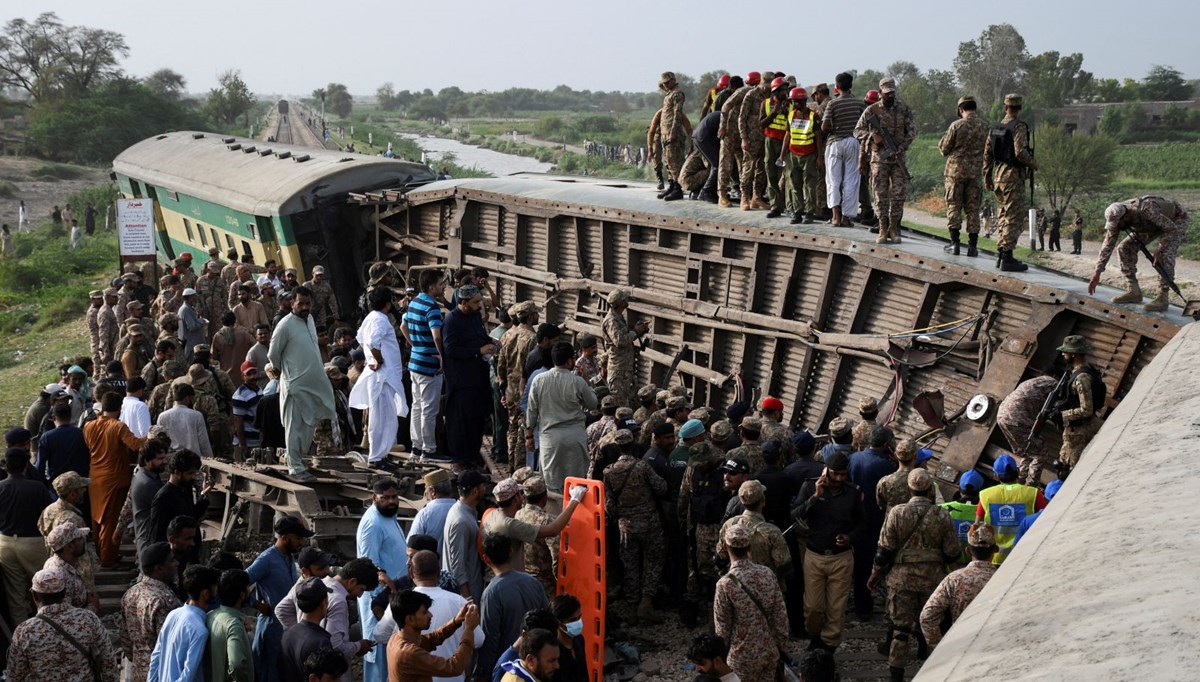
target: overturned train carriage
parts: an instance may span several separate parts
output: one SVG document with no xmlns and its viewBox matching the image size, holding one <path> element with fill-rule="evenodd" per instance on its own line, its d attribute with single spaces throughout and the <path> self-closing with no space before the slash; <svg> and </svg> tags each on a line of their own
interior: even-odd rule
<svg viewBox="0 0 1200 682">
<path fill-rule="evenodd" d="M 1079 280 L 1036 268 L 1015 278 L 995 271 L 989 258 L 948 257 L 931 237 L 906 238 L 900 245 L 878 245 L 866 230 L 811 226 L 793 229 L 754 214 L 725 210 L 699 202 L 661 203 L 646 186 L 530 175 L 433 183 L 415 191 L 354 193 L 350 200 L 375 208 L 378 253 L 412 274 L 429 267 L 486 266 L 496 278 L 502 302 L 532 300 L 545 307 L 544 317 L 576 332 L 601 333 L 606 293 L 619 286 L 631 289 L 630 319 L 648 319 L 652 329 L 639 356 L 639 383 L 684 383 L 692 390 L 696 404 L 725 405 L 736 399 L 739 385 L 756 394 L 782 397 L 790 425 L 819 433 L 838 415 L 856 420 L 858 400 L 866 395 L 879 399 L 882 414 L 901 435 L 930 437 L 939 462 L 930 468 L 947 484 L 977 464 L 986 472 L 992 460 L 1010 446 L 995 425 L 996 406 L 1017 384 L 1051 364 L 1062 337 L 1081 333 L 1093 342 L 1091 361 L 1103 372 L 1111 409 L 1125 396 L 1141 370 L 1179 329 L 1178 310 L 1155 316 L 1105 302 L 1116 292 L 1103 289 L 1091 298 Z M 913 404 L 918 395 L 939 390 L 945 406 L 924 421 Z M 944 417 L 950 422 L 940 432 L 931 427 Z"/>
</svg>

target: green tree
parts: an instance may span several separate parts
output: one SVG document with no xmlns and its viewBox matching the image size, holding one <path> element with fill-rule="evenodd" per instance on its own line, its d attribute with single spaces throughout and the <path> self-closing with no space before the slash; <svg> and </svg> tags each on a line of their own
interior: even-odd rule
<svg viewBox="0 0 1200 682">
<path fill-rule="evenodd" d="M 161 68 L 148 76 L 141 82 L 162 98 L 173 100 L 179 100 L 185 92 L 186 82 L 185 77 L 169 68 Z"/>
<path fill-rule="evenodd" d="M 128 55 L 128 47 L 123 36 L 114 32 L 79 26 L 65 26 L 53 12 L 46 12 L 31 21 L 19 18 L 8 21 L 0 35 L 0 85 L 25 92 L 29 106 L 64 95 L 79 96 L 91 89 L 120 76 L 119 59 Z"/>
<path fill-rule="evenodd" d="M 534 130 L 535 135 L 539 138 L 547 140 L 555 139 L 562 134 L 566 127 L 564 122 L 559 116 L 547 116 L 538 120 L 535 125 Z"/>
<path fill-rule="evenodd" d="M 976 40 L 960 43 L 954 66 L 957 77 L 964 90 L 974 94 L 981 108 L 986 110 L 994 103 L 1001 100 L 1006 93 L 1015 89 L 1021 75 L 1021 67 L 1029 58 L 1024 37 L 1010 24 L 989 25 Z"/>
<path fill-rule="evenodd" d="M 376 98 L 381 109 L 385 111 L 393 111 L 399 108 L 400 105 L 397 99 L 393 84 L 390 82 L 386 82 L 376 90 Z"/>
<path fill-rule="evenodd" d="M 1155 65 L 1141 83 L 1141 91 L 1142 99 L 1150 101 L 1176 101 L 1189 99 L 1193 96 L 1195 88 L 1183 78 L 1181 72 L 1169 66 Z"/>
<path fill-rule="evenodd" d="M 1036 178 L 1052 209 L 1065 211 L 1076 196 L 1105 190 L 1114 179 L 1116 168 L 1115 160 L 1116 144 L 1109 136 L 1070 135 L 1062 127 L 1042 125 L 1037 132 L 1037 157 L 1039 167 Z"/>
<path fill-rule="evenodd" d="M 1083 55 L 1079 53 L 1061 55 L 1056 51 L 1049 51 L 1029 58 L 1024 65 L 1024 77 L 1021 85 L 1026 101 L 1026 106 L 1039 109 L 1057 108 L 1069 103 L 1085 100 L 1093 90 L 1093 74 L 1082 69 Z"/>
<path fill-rule="evenodd" d="M 434 120 L 440 121 L 445 120 L 447 116 L 445 107 L 439 99 L 432 95 L 421 95 L 415 99 L 412 105 L 408 108 L 408 112 L 414 117 L 419 119 Z"/>
<path fill-rule="evenodd" d="M 325 87 L 325 103 L 326 109 L 332 112 L 339 118 L 346 118 L 350 115 L 353 105 L 352 99 L 345 85 L 338 83 L 331 83 Z"/>
<path fill-rule="evenodd" d="M 253 95 L 244 81 L 240 78 L 240 71 L 232 69 L 221 73 L 218 78 L 219 87 L 210 90 L 205 110 L 207 117 L 218 124 L 229 125 L 234 124 L 239 116 L 249 113 L 254 103 Z"/>
</svg>

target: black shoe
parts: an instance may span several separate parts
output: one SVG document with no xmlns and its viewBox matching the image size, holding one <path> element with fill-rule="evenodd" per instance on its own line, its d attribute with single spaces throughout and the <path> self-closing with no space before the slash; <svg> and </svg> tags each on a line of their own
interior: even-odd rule
<svg viewBox="0 0 1200 682">
<path fill-rule="evenodd" d="M 698 193 L 696 198 L 700 201 L 710 203 L 717 203 L 717 198 L 714 194 L 703 191 Z"/>
<path fill-rule="evenodd" d="M 879 228 L 877 225 L 869 228 L 869 232 L 873 234 L 878 234 L 879 232 Z"/>
<path fill-rule="evenodd" d="M 698 200 L 699 196 L 699 192 L 690 192 L 688 195 L 689 200 L 693 201 Z"/>
<path fill-rule="evenodd" d="M 666 201 L 673 201 L 683 199 L 684 195 L 682 188 L 678 183 L 672 183 L 669 187 L 665 195 L 660 198 Z"/>
<path fill-rule="evenodd" d="M 905 678 L 905 667 L 889 666 L 890 682 L 904 682 Z"/>
<path fill-rule="evenodd" d="M 669 184 L 664 187 L 664 184 L 660 182 L 658 187 L 660 191 L 657 195 L 657 199 L 664 199 L 667 194 L 673 190 L 674 183 Z"/>
<path fill-rule="evenodd" d="M 660 177 L 657 184 L 657 189 L 661 191 L 665 189 L 665 184 L 662 178 Z"/>
<path fill-rule="evenodd" d="M 766 218 L 771 219 L 776 218 L 782 216 L 782 212 L 772 209 L 765 216 Z"/>
<path fill-rule="evenodd" d="M 1023 272 L 1028 270 L 1028 265 L 1017 260 L 1013 256 L 1011 250 L 1005 250 L 999 270 L 1006 272 Z"/>
<path fill-rule="evenodd" d="M 967 257 L 978 257 L 978 252 L 977 248 L 978 240 L 978 234 L 968 234 L 968 240 L 969 238 L 967 253 Z"/>
<path fill-rule="evenodd" d="M 790 224 L 796 225 L 805 222 L 805 218 L 802 212 L 797 211 L 790 220 Z"/>
</svg>

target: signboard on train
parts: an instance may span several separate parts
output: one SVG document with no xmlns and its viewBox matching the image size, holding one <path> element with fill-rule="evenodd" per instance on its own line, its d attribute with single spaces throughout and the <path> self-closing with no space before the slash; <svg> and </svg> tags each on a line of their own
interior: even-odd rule
<svg viewBox="0 0 1200 682">
<path fill-rule="evenodd" d="M 119 248 L 121 256 L 154 257 L 156 252 L 155 245 L 155 235 L 154 204 L 153 200 L 144 198 L 117 199 L 116 206 Z"/>
</svg>

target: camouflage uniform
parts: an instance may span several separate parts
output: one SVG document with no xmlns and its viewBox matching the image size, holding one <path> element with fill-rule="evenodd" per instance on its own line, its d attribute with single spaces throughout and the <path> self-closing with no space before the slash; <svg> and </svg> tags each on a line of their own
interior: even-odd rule
<svg viewBox="0 0 1200 682">
<path fill-rule="evenodd" d="M 538 579 L 549 596 L 555 595 L 557 589 L 556 570 L 558 551 L 558 536 L 553 536 L 525 544 L 525 569 L 528 574 Z M 515 515 L 516 519 L 538 527 L 552 524 L 555 518 L 541 507 L 527 502 Z"/>
<path fill-rule="evenodd" d="M 739 132 L 742 142 L 749 143 L 742 156 L 741 174 L 742 202 L 755 201 L 762 202 L 761 198 L 767 189 L 767 179 L 764 156 L 765 152 L 765 138 L 760 122 L 760 115 L 764 108 L 764 103 L 769 93 L 769 85 L 764 77 L 764 82 L 753 88 L 745 95 L 738 113 L 738 122 Z"/>
<path fill-rule="evenodd" d="M 65 522 L 69 522 L 80 528 L 90 528 L 90 521 L 85 519 L 80 510 L 60 497 L 53 503 L 42 511 L 38 521 L 38 530 L 44 537 L 48 537 L 53 529 Z M 86 546 L 87 550 L 79 560 L 78 571 L 82 576 L 85 589 L 91 593 L 95 593 L 95 576 L 99 563 L 94 543 L 89 536 Z"/>
<path fill-rule="evenodd" d="M 683 109 L 685 94 L 677 87 L 665 93 L 663 103 L 659 131 L 663 144 L 663 163 L 670 180 L 681 181 L 683 165 L 687 151 L 688 138 L 685 134 L 683 122 L 684 114 Z"/>
<path fill-rule="evenodd" d="M 66 584 L 65 597 L 65 602 L 77 608 L 86 609 L 88 608 L 94 595 L 88 588 L 85 578 L 80 568 L 72 565 L 65 561 L 57 554 L 51 554 L 44 564 L 43 568 L 56 570 L 61 572 L 65 579 Z"/>
<path fill-rule="evenodd" d="M 724 457 L 724 453 L 708 440 L 703 440 L 690 447 L 687 467 L 682 480 L 678 498 L 679 516 L 686 527 L 694 529 L 695 542 L 694 559 L 695 570 L 689 577 L 688 593 L 692 596 L 698 595 L 703 579 L 714 579 L 717 574 L 711 549 L 716 547 L 722 525 L 719 516 L 712 522 L 699 522 L 695 512 L 692 508 L 692 480 L 696 465 L 701 462 L 718 461 Z"/>
<path fill-rule="evenodd" d="M 631 407 L 635 406 L 636 364 L 637 356 L 633 343 L 641 336 L 629 325 L 625 315 L 617 315 L 610 309 L 602 323 L 605 345 L 609 349 L 607 379 L 618 406 Z"/>
<path fill-rule="evenodd" d="M 622 454 L 615 463 L 604 469 L 604 481 L 609 512 L 617 517 L 621 540 L 620 554 L 624 570 L 624 595 L 631 600 L 637 596 L 652 597 L 658 588 L 664 559 L 664 539 L 656 499 L 667 495 L 667 483 L 645 462 L 629 454 Z"/>
<path fill-rule="evenodd" d="M 514 326 L 504 334 L 496 364 L 497 376 L 503 378 L 505 385 L 508 419 L 508 453 L 514 469 L 524 464 L 525 442 L 523 425 L 524 417 L 520 408 L 523 385 L 522 373 L 525 360 L 529 353 L 536 345 L 536 330 L 529 324 L 520 324 Z"/>
<path fill-rule="evenodd" d="M 1058 380 L 1050 376 L 1042 376 L 1022 382 L 1002 400 L 997 410 L 996 423 L 1013 451 L 1021 449 L 1026 441 L 1038 414 L 1048 397 L 1054 392 Z M 1047 440 L 1048 433 L 1053 429 L 1043 429 L 1038 437 L 1034 438 L 1020 461 L 1018 481 L 1035 486 L 1040 484 L 1042 469 L 1054 463 L 1057 452 Z"/>
<path fill-rule="evenodd" d="M 790 460 L 791 456 L 794 451 L 792 445 L 791 440 L 794 434 L 793 431 L 782 423 L 766 417 L 761 418 L 761 434 L 759 443 L 763 443 L 769 440 L 776 440 L 780 441 L 783 447 L 782 451 L 786 459 Z"/>
<path fill-rule="evenodd" d="M 781 590 L 784 584 L 782 576 L 783 571 L 791 562 L 791 555 L 781 529 L 767 521 L 761 513 L 745 510 L 741 515 L 728 519 L 721 527 L 715 551 L 716 557 L 725 557 L 727 548 L 725 538 L 727 529 L 733 525 L 743 525 L 750 529 L 751 544 L 749 558 L 755 563 L 769 568 L 780 580 Z"/>
<path fill-rule="evenodd" d="M 995 573 L 998 567 L 987 560 L 973 560 L 968 565 L 949 574 L 941 581 L 926 602 L 920 613 L 920 625 L 926 641 L 931 648 L 940 642 L 942 635 L 940 625 L 946 612 L 950 614 L 952 622 L 957 620 L 966 607 L 970 604 Z"/>
<path fill-rule="evenodd" d="M 666 409 L 654 411 L 647 416 L 644 421 L 638 420 L 638 424 L 642 424 L 638 440 L 641 445 L 648 448 L 652 441 L 654 429 L 660 425 L 667 422 Z"/>
<path fill-rule="evenodd" d="M 1138 248 L 1131 237 L 1135 237 L 1148 246 L 1154 239 L 1161 239 L 1157 251 L 1160 263 L 1170 279 L 1159 274 L 1160 288 L 1164 291 L 1169 290 L 1169 281 L 1174 279 L 1175 263 L 1179 248 L 1187 235 L 1191 218 L 1180 203 L 1152 195 L 1121 202 L 1127 206 L 1126 212 L 1128 229 L 1110 221 L 1106 223 L 1105 237 L 1098 256 L 1096 272 L 1103 271 L 1115 247 L 1118 253 L 1120 269 L 1126 279 L 1136 281 Z M 1127 229 L 1133 234 L 1116 243 L 1123 229 Z"/>
<path fill-rule="evenodd" d="M 102 372 L 106 364 L 114 359 L 115 349 L 120 337 L 117 319 L 113 307 L 106 304 L 99 309 L 97 314 L 98 332 L 98 348 L 100 360 L 96 367 L 97 372 Z"/>
<path fill-rule="evenodd" d="M 890 240 L 898 242 L 900 238 L 900 227 L 907 190 L 908 180 L 905 155 L 917 135 L 912 110 L 903 102 L 896 98 L 892 107 L 887 107 L 883 101 L 867 106 L 855 127 L 855 135 L 863 146 L 871 148 L 871 174 L 875 212 L 880 222 L 878 241 Z M 888 131 L 899 149 L 889 158 L 885 158 L 886 147 L 870 143 L 874 129 L 869 120 L 877 120 L 879 126 Z"/>
<path fill-rule="evenodd" d="M 164 622 L 170 611 L 181 606 L 179 599 L 169 584 L 143 575 L 126 591 L 121 600 L 121 612 L 124 624 L 120 631 L 121 646 L 126 657 L 132 661 L 133 679 L 142 680 L 147 677 L 151 655 Z"/>
<path fill-rule="evenodd" d="M 745 440 L 743 436 L 743 442 L 741 446 L 731 449 L 726 454 L 729 459 L 739 458 L 744 459 L 749 465 L 751 478 L 759 473 L 766 466 L 762 455 L 761 440 L 751 441 Z"/>
<path fill-rule="evenodd" d="M 91 354 L 94 366 L 97 367 L 102 367 L 102 356 L 100 352 L 100 339 L 98 315 L 100 308 L 98 307 L 89 305 L 85 317 L 85 322 L 89 333 Z"/>
<path fill-rule="evenodd" d="M 222 267 L 220 274 L 221 279 L 226 283 L 227 288 L 232 286 L 234 282 L 238 280 L 237 269 L 239 263 L 235 262 L 230 262 Z"/>
<path fill-rule="evenodd" d="M 214 322 L 220 322 L 225 312 L 229 311 L 228 302 L 229 292 L 228 285 L 221 277 L 205 275 L 198 280 L 196 287 L 198 308 L 197 312 L 202 316 Z"/>
<path fill-rule="evenodd" d="M 600 447 L 600 442 L 604 437 L 616 432 L 617 428 L 617 423 L 615 417 L 608 415 L 602 415 L 599 420 L 589 425 L 586 430 L 586 445 L 593 465 Z"/>
<path fill-rule="evenodd" d="M 330 284 L 326 281 L 320 283 L 310 280 L 302 285 L 313 291 L 312 304 L 312 314 L 317 324 L 324 324 L 332 330 L 333 323 L 337 320 L 341 319 L 337 299 Z"/>
<path fill-rule="evenodd" d="M 227 411 L 221 409 L 221 399 L 215 376 L 217 372 L 212 372 L 212 376 L 197 381 L 191 380 L 192 385 L 196 392 L 193 408 L 201 413 L 204 417 L 214 457 L 229 458 L 232 453 L 232 428 L 230 416 Z"/>
<path fill-rule="evenodd" d="M 743 86 L 728 97 L 721 109 L 721 128 L 723 135 L 720 144 L 718 175 L 718 194 L 723 199 L 728 199 L 728 190 L 740 185 L 740 172 L 743 156 L 740 131 L 738 122 L 743 100 L 755 86 Z"/>
<path fill-rule="evenodd" d="M 781 649 L 787 648 L 790 629 L 785 602 L 776 577 L 769 568 L 757 564 L 747 558 L 733 561 L 728 574 L 718 581 L 713 606 L 714 631 L 729 644 L 728 664 L 743 682 L 773 682 Z"/>
<path fill-rule="evenodd" d="M 876 489 L 876 501 L 878 506 L 883 512 L 885 517 L 892 508 L 902 505 L 908 502 L 912 495 L 908 488 L 907 478 L 912 469 L 912 461 L 900 463 L 899 469 L 879 480 Z M 944 502 L 940 489 L 935 486 L 933 502 L 940 504 Z"/>
<path fill-rule="evenodd" d="M 888 514 L 879 537 L 879 548 L 893 553 L 892 567 L 886 578 L 887 595 L 887 615 L 895 633 L 890 646 L 889 666 L 903 668 L 908 658 L 909 643 L 918 625 L 920 611 L 944 574 L 942 565 L 952 561 L 960 554 L 961 547 L 949 514 L 926 497 L 914 496 L 905 504 L 895 507 Z"/>
<path fill-rule="evenodd" d="M 864 418 L 855 424 L 852 430 L 852 437 L 853 451 L 856 452 L 866 449 L 869 445 L 870 435 L 873 429 L 877 426 L 877 422 L 873 419 L 866 419 Z"/>
<path fill-rule="evenodd" d="M 90 670 L 90 663 L 76 647 L 40 618 L 30 618 L 19 625 L 13 633 L 8 652 L 7 676 L 9 680 L 18 680 L 22 682 L 61 682 L 65 680 L 93 679 L 92 675 L 85 672 Z M 63 603 L 40 607 L 37 614 L 55 622 L 92 654 L 99 682 L 116 682 L 120 672 L 117 658 L 104 625 L 95 613 Z"/>
<path fill-rule="evenodd" d="M 1086 372 L 1076 372 L 1070 382 L 1068 390 L 1076 397 L 1079 406 L 1061 411 L 1063 425 L 1062 444 L 1058 459 L 1068 467 L 1075 468 L 1082 452 L 1104 423 L 1095 415 L 1099 406 L 1093 405 L 1092 388 L 1093 377 Z M 1036 485 L 1039 481 L 1030 485 Z"/>
<path fill-rule="evenodd" d="M 953 235 L 957 234 L 961 228 L 965 211 L 968 234 L 978 234 L 980 230 L 980 209 L 982 201 L 982 186 L 983 154 L 990 128 L 987 122 L 973 112 L 969 112 L 963 117 L 953 122 L 939 142 L 939 151 L 947 158 L 944 172 L 945 196 L 947 207 L 947 225 Z"/>
<path fill-rule="evenodd" d="M 1027 221 L 1025 190 L 1027 169 L 1037 170 L 1037 165 L 1029 146 L 1029 129 L 1027 123 L 1007 114 L 1001 121 L 1001 125 L 1011 125 L 1013 129 L 1013 142 L 1017 165 L 997 163 L 994 156 L 993 139 L 989 136 L 985 145 L 984 160 L 985 177 L 991 177 L 994 170 L 994 184 L 998 213 L 996 219 L 1001 230 L 996 247 L 1010 251 L 1015 247 Z"/>
</svg>

